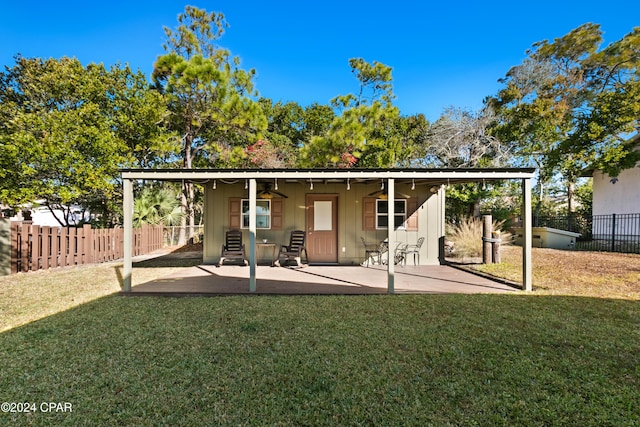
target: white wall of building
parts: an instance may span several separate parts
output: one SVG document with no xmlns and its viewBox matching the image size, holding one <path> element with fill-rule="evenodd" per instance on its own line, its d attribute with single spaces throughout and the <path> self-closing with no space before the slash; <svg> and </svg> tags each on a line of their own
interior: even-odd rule
<svg viewBox="0 0 640 427">
<path fill-rule="evenodd" d="M 640 213 L 640 167 L 635 167 L 621 172 L 617 179 L 613 179 L 600 171 L 595 171 L 593 177 L 593 215 L 628 214 Z"/>
</svg>

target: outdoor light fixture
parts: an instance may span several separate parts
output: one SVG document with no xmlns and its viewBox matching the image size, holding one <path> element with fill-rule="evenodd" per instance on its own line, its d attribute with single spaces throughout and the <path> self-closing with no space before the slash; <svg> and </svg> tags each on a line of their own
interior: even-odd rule
<svg viewBox="0 0 640 427">
<path fill-rule="evenodd" d="M 381 179 L 381 190 L 384 190 L 384 180 Z"/>
<path fill-rule="evenodd" d="M 212 189 L 213 187 L 214 191 L 217 187 L 216 181 L 214 178 L 213 183 Z"/>
<path fill-rule="evenodd" d="M 415 179 L 412 179 L 412 185 L 411 190 L 415 190 Z"/>
<path fill-rule="evenodd" d="M 310 179 L 310 190 L 313 190 L 314 188 L 312 179 Z"/>
<path fill-rule="evenodd" d="M 277 179 L 276 177 L 275 182 L 274 189 L 277 190 L 278 190 L 278 184 Z"/>
<path fill-rule="evenodd" d="M 347 190 L 350 190 L 350 181 L 348 177 L 347 180 Z"/>
<path fill-rule="evenodd" d="M 244 186 L 245 190 L 248 189 L 248 180 L 245 180 L 245 188 Z"/>
</svg>

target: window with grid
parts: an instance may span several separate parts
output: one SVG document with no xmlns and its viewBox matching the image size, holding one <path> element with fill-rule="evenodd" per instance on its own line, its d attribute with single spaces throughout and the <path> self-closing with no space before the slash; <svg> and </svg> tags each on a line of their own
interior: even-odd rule
<svg viewBox="0 0 640 427">
<path fill-rule="evenodd" d="M 384 199 L 376 199 L 376 229 L 388 229 L 388 201 Z M 406 199 L 394 201 L 394 228 L 398 228 L 403 229 L 406 220 L 407 208 Z"/>
<path fill-rule="evenodd" d="M 256 200 L 256 229 L 271 229 L 271 200 Z M 241 228 L 249 228 L 249 199 L 243 199 L 241 208 L 242 215 L 242 219 Z"/>
</svg>

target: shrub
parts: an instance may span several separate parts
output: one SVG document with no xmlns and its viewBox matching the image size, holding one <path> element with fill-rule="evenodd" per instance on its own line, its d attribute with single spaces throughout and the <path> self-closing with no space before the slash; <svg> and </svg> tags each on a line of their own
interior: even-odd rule
<svg viewBox="0 0 640 427">
<path fill-rule="evenodd" d="M 446 233 L 447 240 L 453 243 L 453 249 L 451 253 L 452 256 L 461 258 L 478 257 L 482 257 L 483 245 L 482 238 L 483 222 L 481 218 L 465 218 L 456 224 L 448 224 Z M 494 222 L 492 223 L 493 230 L 501 230 L 501 235 L 502 245 L 509 244 L 513 241 L 511 233 L 502 230 L 505 221 Z"/>
</svg>

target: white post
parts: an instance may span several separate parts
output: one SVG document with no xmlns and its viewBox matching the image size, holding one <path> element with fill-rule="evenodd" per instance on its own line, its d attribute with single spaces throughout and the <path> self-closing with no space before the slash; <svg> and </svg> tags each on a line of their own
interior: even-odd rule
<svg viewBox="0 0 640 427">
<path fill-rule="evenodd" d="M 256 219 L 257 201 L 257 184 L 256 179 L 249 179 L 249 235 L 250 233 L 249 247 L 250 283 L 250 292 L 256 292 L 256 233 L 257 223 Z"/>
<path fill-rule="evenodd" d="M 130 179 L 123 179 L 123 219 L 124 245 L 123 278 L 123 292 L 130 292 L 132 284 L 132 258 L 133 246 L 132 242 L 133 234 L 133 207 L 134 203 L 133 196 L 133 187 Z"/>
<path fill-rule="evenodd" d="M 395 184 L 393 178 L 389 178 L 387 183 L 388 199 L 387 198 L 388 205 L 388 238 L 387 236 L 388 244 L 388 294 L 394 294 L 394 280 L 395 258 L 394 248 L 395 232 L 394 234 L 395 228 L 394 226 L 395 222 L 395 199 L 394 195 L 395 191 Z"/>
<path fill-rule="evenodd" d="M 523 273 L 522 289 L 525 291 L 532 291 L 532 256 L 531 252 L 532 242 L 532 210 L 531 187 L 531 180 L 528 178 L 522 180 L 523 203 L 522 222 L 523 238 L 522 242 L 523 260 Z"/>
</svg>

